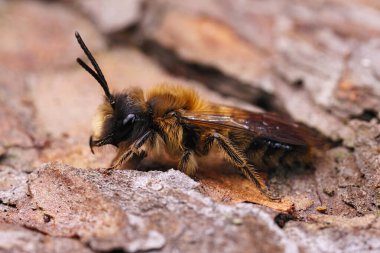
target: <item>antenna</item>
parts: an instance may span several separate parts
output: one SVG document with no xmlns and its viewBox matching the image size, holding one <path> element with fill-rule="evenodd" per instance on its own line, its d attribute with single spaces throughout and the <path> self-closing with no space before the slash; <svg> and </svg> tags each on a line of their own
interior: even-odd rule
<svg viewBox="0 0 380 253">
<path fill-rule="evenodd" d="M 111 94 L 106 80 L 100 68 L 95 59 L 86 45 L 78 32 L 75 32 L 75 35 L 79 44 L 86 55 L 90 61 L 95 70 L 95 71 L 86 64 L 82 59 L 78 58 L 76 60 L 81 67 L 82 67 L 96 79 L 103 89 L 105 94 L 109 101 L 112 107 L 114 107 L 115 102 L 114 98 Z"/>
</svg>

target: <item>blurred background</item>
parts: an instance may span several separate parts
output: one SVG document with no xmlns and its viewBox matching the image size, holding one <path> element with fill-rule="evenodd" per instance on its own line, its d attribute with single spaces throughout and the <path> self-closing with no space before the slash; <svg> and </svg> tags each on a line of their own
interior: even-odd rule
<svg viewBox="0 0 380 253">
<path fill-rule="evenodd" d="M 101 152 L 92 157 L 87 144 L 91 129 L 91 119 L 104 93 L 93 78 L 75 63 L 77 57 L 85 57 L 74 37 L 74 31 L 79 32 L 101 66 L 112 90 L 121 90 L 131 86 L 138 86 L 146 89 L 158 83 L 172 83 L 194 87 L 205 99 L 258 110 L 273 111 L 307 125 L 326 137 L 332 146 L 330 152 L 332 163 L 318 167 L 316 176 L 323 181 L 317 188 L 325 188 L 323 178 L 332 178 L 327 184 L 336 183 L 343 178 L 350 184 L 365 184 L 363 192 L 376 192 L 366 196 L 366 202 L 352 205 L 359 206 L 348 214 L 365 213 L 380 206 L 379 169 L 380 53 L 380 1 L 371 0 L 321 0 L 317 1 L 277 0 L 256 1 L 242 0 L 177 1 L 171 0 L 146 1 L 142 0 L 44 1 L 1 1 L 0 6 L 0 120 L 0 152 L 3 156 L 3 163 L 28 170 L 48 161 L 61 160 L 76 167 L 91 167 L 108 166 L 114 151 Z M 332 172 L 333 166 L 348 169 Z"/>
</svg>

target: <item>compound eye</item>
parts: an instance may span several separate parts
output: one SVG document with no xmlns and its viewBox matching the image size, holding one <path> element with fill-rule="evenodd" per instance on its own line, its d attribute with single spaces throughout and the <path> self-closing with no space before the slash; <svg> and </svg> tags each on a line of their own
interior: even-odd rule
<svg viewBox="0 0 380 253">
<path fill-rule="evenodd" d="M 136 116 L 135 118 L 135 114 L 129 114 L 123 121 L 123 126 L 124 126 L 130 123 L 134 123 Z"/>
</svg>

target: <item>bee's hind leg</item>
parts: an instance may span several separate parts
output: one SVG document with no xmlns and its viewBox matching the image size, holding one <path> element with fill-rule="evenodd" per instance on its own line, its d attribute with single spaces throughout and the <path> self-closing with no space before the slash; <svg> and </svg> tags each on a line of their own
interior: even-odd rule
<svg viewBox="0 0 380 253">
<path fill-rule="evenodd" d="M 249 179 L 253 182 L 262 193 L 271 198 L 272 198 L 268 192 L 264 181 L 254 168 L 253 166 L 249 164 L 246 156 L 240 151 L 234 145 L 230 140 L 221 134 L 217 133 L 212 133 L 209 137 L 208 142 L 212 141 L 216 141 L 217 143 L 224 153 L 227 159 L 237 168 Z"/>
</svg>

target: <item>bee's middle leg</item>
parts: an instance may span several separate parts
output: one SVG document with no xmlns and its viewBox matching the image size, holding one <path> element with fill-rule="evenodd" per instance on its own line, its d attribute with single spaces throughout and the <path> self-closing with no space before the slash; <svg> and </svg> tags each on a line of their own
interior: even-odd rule
<svg viewBox="0 0 380 253">
<path fill-rule="evenodd" d="M 184 153 L 183 153 L 178 165 L 178 170 L 179 170 L 190 176 L 195 174 L 196 171 L 198 166 L 196 161 L 195 156 L 193 151 L 189 149 L 185 149 Z"/>
</svg>

